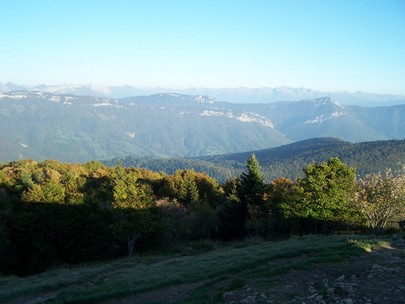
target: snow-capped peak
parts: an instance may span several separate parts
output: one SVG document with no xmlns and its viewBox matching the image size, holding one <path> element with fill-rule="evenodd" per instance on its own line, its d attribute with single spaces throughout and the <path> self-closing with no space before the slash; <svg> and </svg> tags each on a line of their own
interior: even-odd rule
<svg viewBox="0 0 405 304">
<path fill-rule="evenodd" d="M 103 97 L 108 96 L 112 96 L 112 91 L 110 87 L 97 85 L 89 83 L 90 84 L 77 85 L 79 84 L 73 84 L 51 85 L 40 85 L 33 88 L 33 91 L 39 91 L 51 93 L 67 94 L 82 95 L 98 96 Z"/>
<path fill-rule="evenodd" d="M 204 103 L 213 104 L 215 100 L 215 97 L 199 95 L 194 98 L 195 101 L 199 103 Z"/>
</svg>

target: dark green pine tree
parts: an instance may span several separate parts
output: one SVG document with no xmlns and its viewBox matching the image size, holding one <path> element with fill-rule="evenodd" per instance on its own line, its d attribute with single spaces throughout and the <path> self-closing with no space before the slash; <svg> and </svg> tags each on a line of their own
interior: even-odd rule
<svg viewBox="0 0 405 304">
<path fill-rule="evenodd" d="M 246 207 L 251 206 L 259 206 L 263 205 L 263 196 L 265 191 L 265 187 L 264 178 L 260 165 L 254 154 L 252 154 L 247 162 L 247 171 L 242 173 L 239 179 L 238 195 L 240 200 Z"/>
<path fill-rule="evenodd" d="M 218 217 L 220 221 L 219 225 L 220 235 L 224 240 L 228 240 L 243 237 L 245 228 L 244 225 L 246 217 L 246 208 L 240 203 L 238 195 L 237 190 L 239 183 L 239 179 L 237 178 L 227 180 L 223 187 L 227 201 L 222 205 L 218 213 Z"/>
<path fill-rule="evenodd" d="M 184 204 L 184 205 L 189 206 L 194 203 L 198 202 L 199 198 L 199 196 L 197 184 L 193 176 L 189 174 L 185 174 L 184 177 L 184 183 L 182 189 L 181 197 Z"/>
<path fill-rule="evenodd" d="M 250 219 L 251 211 L 254 210 L 260 210 L 264 207 L 264 202 L 263 198 L 265 190 L 264 176 L 263 175 L 259 163 L 253 153 L 247 162 L 247 171 L 242 173 L 240 177 L 233 181 L 233 189 L 227 194 L 228 201 L 222 208 L 219 215 L 225 236 L 229 238 L 242 237 L 246 234 L 246 222 Z"/>
</svg>

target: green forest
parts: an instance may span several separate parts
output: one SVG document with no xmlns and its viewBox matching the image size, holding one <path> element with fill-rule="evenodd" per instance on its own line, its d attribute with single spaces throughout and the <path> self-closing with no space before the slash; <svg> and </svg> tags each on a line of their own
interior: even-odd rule
<svg viewBox="0 0 405 304">
<path fill-rule="evenodd" d="M 337 157 L 348 166 L 355 167 L 357 176 L 362 177 L 375 172 L 384 172 L 388 167 L 396 174 L 401 174 L 405 168 L 405 140 L 386 140 L 369 142 L 351 143 L 335 138 L 313 138 L 273 148 L 255 151 L 254 152 L 261 165 L 266 183 L 281 177 L 285 177 L 294 180 L 303 176 L 303 169 L 312 162 L 322 163 L 333 157 Z M 176 170 L 187 169 L 193 169 L 198 172 L 205 172 L 222 184 L 228 179 L 241 174 L 245 168 L 245 162 L 252 152 L 247 152 L 191 158 L 138 158 L 131 156 L 102 161 L 109 166 L 113 166 L 121 162 L 123 166 L 131 166 L 147 168 L 151 170 L 173 174 Z"/>
<path fill-rule="evenodd" d="M 282 176 L 269 182 L 265 178 L 261 166 L 254 153 L 247 158 L 242 173 L 221 183 L 206 173 L 199 173 L 190 169 L 176 171 L 170 174 L 132 167 L 125 167 L 120 164 L 113 167 L 108 167 L 97 161 L 82 164 L 62 163 L 52 160 L 40 162 L 25 160 L 0 164 L 0 269 L 0 273 L 6 274 L 27 275 L 40 272 L 59 265 L 92 262 L 152 252 L 172 252 L 180 243 L 192 246 L 209 246 L 209 241 L 228 241 L 256 237 L 274 240 L 286 238 L 292 235 L 338 233 L 342 231 L 377 232 L 400 228 L 399 222 L 405 220 L 405 174 L 394 174 L 389 170 L 357 177 L 355 168 L 347 166 L 338 158 L 331 158 L 323 162 L 312 162 L 304 168 L 300 177 L 293 180 Z"/>
</svg>

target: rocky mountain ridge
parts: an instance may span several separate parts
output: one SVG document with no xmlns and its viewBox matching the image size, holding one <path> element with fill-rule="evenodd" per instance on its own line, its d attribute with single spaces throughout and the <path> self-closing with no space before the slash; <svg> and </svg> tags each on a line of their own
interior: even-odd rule
<svg viewBox="0 0 405 304">
<path fill-rule="evenodd" d="M 155 87 L 149 88 L 145 88 L 127 85 L 115 86 L 105 86 L 88 83 L 84 84 L 39 85 L 35 86 L 20 85 L 12 83 L 0 83 L 0 92 L 9 92 L 18 90 L 31 91 L 36 91 L 59 94 L 85 95 L 98 97 L 115 98 L 124 98 L 143 95 L 153 95 L 161 93 L 178 93 L 186 95 L 204 95 L 213 96 L 216 100 L 237 103 L 271 103 L 281 101 L 295 101 L 305 99 L 314 99 L 327 96 L 337 100 L 346 105 L 356 105 L 369 106 L 405 104 L 405 95 L 393 94 L 382 94 L 363 92 L 359 91 L 355 92 L 340 91 L 330 92 L 317 91 L 309 88 L 295 88 L 286 86 L 276 87 L 265 87 L 251 88 L 247 87 L 227 88 L 214 88 L 196 87 L 179 89 Z"/>
<path fill-rule="evenodd" d="M 0 126 L 2 130 L 0 156 L 1 162 L 21 158 L 48 159 L 57 159 L 61 161 L 80 162 L 96 159 L 107 159 L 131 155 L 139 157 L 187 157 L 224 154 L 269 148 L 314 137 L 333 137 L 352 142 L 356 142 L 405 138 L 405 105 L 374 107 L 346 106 L 329 97 L 288 102 L 244 104 L 221 102 L 212 97 L 203 95 L 188 95 L 173 93 L 131 97 L 121 99 L 34 91 L 14 91 L 0 93 Z"/>
</svg>

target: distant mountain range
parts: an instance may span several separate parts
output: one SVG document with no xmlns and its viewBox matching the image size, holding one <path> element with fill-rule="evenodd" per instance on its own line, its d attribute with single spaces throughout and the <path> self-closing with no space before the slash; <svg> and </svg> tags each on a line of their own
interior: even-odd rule
<svg viewBox="0 0 405 304">
<path fill-rule="evenodd" d="M 330 97 L 271 103 L 250 103 L 244 104 L 221 102 L 212 97 L 201 95 L 186 95 L 173 93 L 123 98 L 119 99 L 111 98 L 23 90 L 0 93 L 0 161 L 16 160 L 20 158 L 49 159 L 71 162 L 84 162 L 96 159 L 102 160 L 132 155 L 138 157 L 192 157 L 249 151 L 274 147 L 314 137 L 333 137 L 352 142 L 357 142 L 405 138 L 405 105 L 371 107 L 345 106 Z"/>
<path fill-rule="evenodd" d="M 50 93 L 100 97 L 109 98 L 122 98 L 145 95 L 152 95 L 162 93 L 177 93 L 185 95 L 205 95 L 214 97 L 218 101 L 224 101 L 234 103 L 269 103 L 281 101 L 296 101 L 306 99 L 313 99 L 328 96 L 344 105 L 356 105 L 369 106 L 405 104 L 405 95 L 383 94 L 378 94 L 363 92 L 321 92 L 306 88 L 277 87 L 273 88 L 268 87 L 252 88 L 241 87 L 237 88 L 197 88 L 175 89 L 162 88 L 158 87 L 154 88 L 140 88 L 128 85 L 120 86 L 103 86 L 91 84 L 86 84 L 40 85 L 32 87 L 0 82 L 0 92 L 23 91 L 38 91 Z"/>
</svg>

